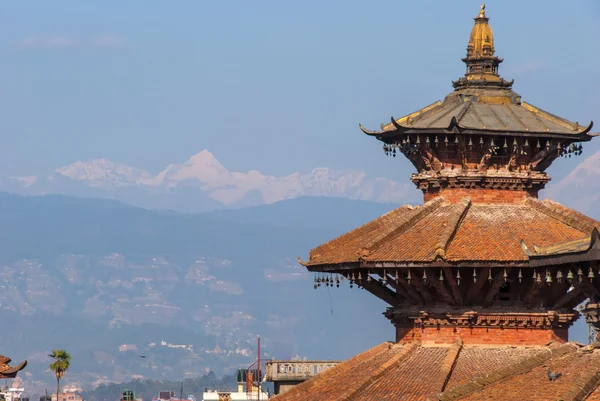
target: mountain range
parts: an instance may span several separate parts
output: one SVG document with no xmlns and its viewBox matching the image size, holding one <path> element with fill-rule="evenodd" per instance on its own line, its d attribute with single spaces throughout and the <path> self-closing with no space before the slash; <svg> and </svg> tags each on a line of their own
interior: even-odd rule
<svg viewBox="0 0 600 401">
<path fill-rule="evenodd" d="M 150 211 L 111 200 L 79 198 L 61 195 L 23 196 L 0 192 L 0 318 L 5 326 L 1 352 L 16 361 L 26 359 L 30 362 L 21 377 L 31 397 L 51 388 L 54 376 L 47 370 L 49 349 L 64 348 L 72 354 L 72 366 L 62 382 L 90 389 L 99 383 L 128 381 L 132 378 L 170 380 L 194 377 L 213 371 L 220 376 L 250 365 L 256 357 L 256 336 L 261 335 L 262 357 L 283 359 L 295 357 L 344 359 L 393 336 L 393 328 L 382 315 L 386 305 L 363 291 L 347 287 L 314 289 L 312 276 L 295 261 L 298 256 L 306 258 L 309 249 L 388 211 L 397 205 L 333 198 L 305 197 L 237 210 L 225 210 L 193 215 L 170 211 Z"/>
<path fill-rule="evenodd" d="M 79 196 L 116 199 L 134 205 L 151 209 L 169 209 L 186 212 L 201 212 L 226 208 L 235 208 L 266 204 L 302 196 L 339 197 L 350 199 L 395 203 L 418 200 L 418 193 L 413 186 L 378 177 L 367 177 L 364 173 L 355 171 L 339 171 L 326 168 L 316 168 L 307 174 L 296 173 L 279 177 L 265 175 L 253 169 L 245 173 L 228 171 L 208 150 L 202 150 L 182 164 L 171 164 L 155 176 L 147 171 L 105 159 L 82 161 L 58 168 L 49 174 L 37 176 L 22 176 L 6 177 L 0 184 L 3 189 L 16 193 L 37 195 L 55 193 Z"/>
</svg>

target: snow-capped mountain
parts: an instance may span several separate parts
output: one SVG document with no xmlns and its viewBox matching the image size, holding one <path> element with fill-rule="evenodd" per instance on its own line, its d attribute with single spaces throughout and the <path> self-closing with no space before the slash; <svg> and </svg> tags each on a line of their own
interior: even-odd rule
<svg viewBox="0 0 600 401">
<path fill-rule="evenodd" d="M 385 178 L 369 178 L 363 172 L 351 171 L 338 171 L 325 168 L 316 168 L 307 174 L 295 173 L 280 177 L 264 175 L 255 169 L 245 172 L 230 172 L 207 150 L 203 150 L 181 164 L 171 164 L 155 176 L 144 170 L 105 159 L 96 159 L 77 162 L 57 169 L 47 177 L 11 177 L 7 189 L 21 193 L 35 194 L 46 193 L 59 193 L 82 196 L 109 197 L 145 207 L 195 212 L 219 208 L 268 204 L 278 201 L 303 196 L 339 197 L 380 202 L 404 202 L 418 199 L 418 194 L 412 185 L 398 183 Z"/>
</svg>

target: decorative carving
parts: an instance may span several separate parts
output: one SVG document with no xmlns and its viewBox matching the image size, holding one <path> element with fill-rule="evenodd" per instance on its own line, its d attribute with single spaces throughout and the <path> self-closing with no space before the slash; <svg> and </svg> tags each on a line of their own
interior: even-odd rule
<svg viewBox="0 0 600 401">
<path fill-rule="evenodd" d="M 525 311 L 507 312 L 500 313 L 492 311 L 477 311 L 467 310 L 455 312 L 446 312 L 434 313 L 426 311 L 420 311 L 404 310 L 400 308 L 390 308 L 383 314 L 397 327 L 438 327 L 447 326 L 454 327 L 513 328 L 550 328 L 567 327 L 573 324 L 579 317 L 579 313 L 575 311 L 566 313 L 554 311 L 540 312 L 529 312 Z M 596 305 L 596 310 L 600 310 L 600 305 Z M 598 321 L 597 314 L 594 318 Z"/>
</svg>

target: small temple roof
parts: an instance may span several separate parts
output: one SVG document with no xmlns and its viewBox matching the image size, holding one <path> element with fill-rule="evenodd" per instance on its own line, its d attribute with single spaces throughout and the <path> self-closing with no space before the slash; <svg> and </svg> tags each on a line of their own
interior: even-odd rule
<svg viewBox="0 0 600 401">
<path fill-rule="evenodd" d="M 309 261 L 304 264 L 312 270 L 327 270 L 327 266 L 357 263 L 364 267 L 385 267 L 386 263 L 395 264 L 399 267 L 415 265 L 456 264 L 515 264 L 527 266 L 535 252 L 529 250 L 528 246 L 542 253 L 547 249 L 568 249 L 573 242 L 589 247 L 591 232 L 600 226 L 599 222 L 558 203 L 530 197 L 518 203 L 502 203 L 498 204 L 472 203 L 468 197 L 457 203 L 448 202 L 441 195 L 420 206 L 402 206 L 378 218 L 311 250 Z"/>
<path fill-rule="evenodd" d="M 385 137 L 385 134 L 401 132 L 414 133 L 426 131 L 451 131 L 453 126 L 465 130 L 507 133 L 538 134 L 549 136 L 553 134 L 575 136 L 580 140 L 590 140 L 586 134 L 591 130 L 593 123 L 585 126 L 556 116 L 528 103 L 519 101 L 499 103 L 480 101 L 484 94 L 480 93 L 479 99 L 476 95 L 453 94 L 447 97 L 444 102 L 438 101 L 415 112 L 397 119 L 392 118 L 393 122 L 383 125 L 380 131 L 370 131 L 360 125 L 362 131 L 369 135 Z M 521 99 L 516 93 L 510 91 L 502 97 L 509 99 Z"/>
<path fill-rule="evenodd" d="M 26 360 L 22 362 L 16 366 L 9 366 L 10 362 L 12 361 L 11 358 L 1 355 L 0 356 L 0 378 L 12 378 L 16 377 L 17 373 L 22 370 L 28 365 Z"/>
<path fill-rule="evenodd" d="M 592 138 L 586 134 L 591 130 L 593 123 L 583 126 L 545 111 L 521 100 L 521 96 L 510 89 L 514 81 L 506 81 L 499 75 L 498 66 L 504 60 L 495 56 L 494 39 L 488 18 L 485 14 L 485 5 L 482 5 L 471 32 L 467 48 L 467 56 L 461 60 L 467 64 L 467 73 L 457 81 L 452 82 L 455 90 L 442 101 L 438 101 L 415 112 L 381 125 L 381 131 L 371 131 L 360 125 L 361 130 L 368 135 L 373 135 L 383 140 L 395 133 L 438 133 L 451 132 L 453 128 L 479 134 L 520 134 L 549 137 L 562 135 L 578 141 L 586 141 Z"/>
<path fill-rule="evenodd" d="M 275 401 L 319 400 L 336 401 L 360 399 L 365 401 L 388 399 L 409 401 L 418 400 L 523 400 L 538 399 L 585 400 L 600 400 L 600 351 L 593 345 L 585 347 L 576 343 L 557 344 L 553 343 L 547 346 L 464 345 L 459 340 L 453 344 L 403 344 L 383 343 L 356 356 L 334 367 L 274 398 Z M 558 379 L 549 381 L 548 368 L 553 372 L 562 373 Z"/>
</svg>

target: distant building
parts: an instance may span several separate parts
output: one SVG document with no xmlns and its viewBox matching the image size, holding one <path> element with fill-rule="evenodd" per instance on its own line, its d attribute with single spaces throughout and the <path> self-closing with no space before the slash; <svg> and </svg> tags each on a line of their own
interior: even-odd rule
<svg viewBox="0 0 600 401">
<path fill-rule="evenodd" d="M 78 393 L 70 391 L 60 392 L 58 401 L 82 401 L 82 398 Z M 51 395 L 51 401 L 56 401 L 57 397 L 56 393 L 55 393 Z"/>
</svg>

